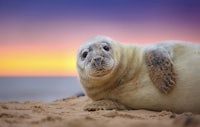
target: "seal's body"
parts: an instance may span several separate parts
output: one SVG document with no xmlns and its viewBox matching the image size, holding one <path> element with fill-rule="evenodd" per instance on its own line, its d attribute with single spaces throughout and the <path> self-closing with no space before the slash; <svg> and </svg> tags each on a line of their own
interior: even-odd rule
<svg viewBox="0 0 200 127">
<path fill-rule="evenodd" d="M 85 110 L 116 109 L 137 109 L 162 110 L 168 110 L 176 112 L 191 112 L 200 113 L 200 45 L 192 43 L 173 41 L 169 41 L 145 45 L 136 45 L 119 43 L 107 37 L 101 36 L 97 36 L 84 43 L 80 48 L 77 55 L 77 68 L 80 81 L 87 94 L 94 102 L 85 106 Z"/>
</svg>

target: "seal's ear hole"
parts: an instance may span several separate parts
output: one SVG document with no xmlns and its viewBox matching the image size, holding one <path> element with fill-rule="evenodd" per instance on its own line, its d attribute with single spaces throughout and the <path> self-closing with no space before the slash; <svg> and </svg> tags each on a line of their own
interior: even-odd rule
<svg viewBox="0 0 200 127">
<path fill-rule="evenodd" d="M 103 48 L 105 51 L 109 51 L 111 49 L 106 45 L 104 45 Z"/>
</svg>

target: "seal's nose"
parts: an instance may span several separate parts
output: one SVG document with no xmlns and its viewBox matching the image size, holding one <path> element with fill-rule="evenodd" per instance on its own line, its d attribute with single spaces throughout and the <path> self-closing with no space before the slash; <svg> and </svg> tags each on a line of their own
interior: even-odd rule
<svg viewBox="0 0 200 127">
<path fill-rule="evenodd" d="M 97 56 L 93 58 L 95 62 L 101 62 L 102 58 L 101 56 Z"/>
</svg>

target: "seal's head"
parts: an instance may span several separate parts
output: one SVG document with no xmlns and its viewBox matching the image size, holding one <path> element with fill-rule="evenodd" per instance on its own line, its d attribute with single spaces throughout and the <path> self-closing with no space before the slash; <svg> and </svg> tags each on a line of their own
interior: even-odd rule
<svg viewBox="0 0 200 127">
<path fill-rule="evenodd" d="M 82 44 L 79 49 L 77 55 L 77 70 L 79 74 L 80 77 L 91 78 L 95 78 L 102 77 L 107 75 L 112 71 L 114 64 L 114 59 L 112 53 L 112 47 L 111 42 L 112 44 L 112 39 L 108 37 L 102 36 L 96 36 Z"/>
</svg>

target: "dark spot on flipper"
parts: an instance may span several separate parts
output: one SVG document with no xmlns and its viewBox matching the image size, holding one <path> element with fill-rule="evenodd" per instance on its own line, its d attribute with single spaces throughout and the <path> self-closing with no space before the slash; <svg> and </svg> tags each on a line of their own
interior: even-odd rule
<svg viewBox="0 0 200 127">
<path fill-rule="evenodd" d="M 152 51 L 147 51 L 145 55 L 145 59 L 149 75 L 150 78 L 153 83 L 161 92 L 166 94 L 170 92 L 172 90 L 176 83 L 176 79 L 175 78 L 176 76 L 173 64 L 171 58 L 169 58 L 169 54 L 166 53 L 168 52 L 163 52 L 159 50 L 150 50 Z"/>
</svg>

